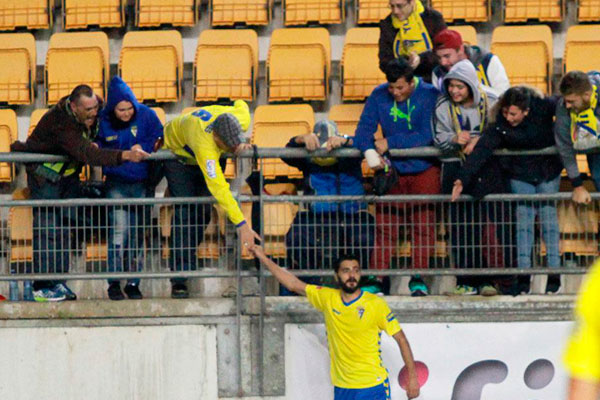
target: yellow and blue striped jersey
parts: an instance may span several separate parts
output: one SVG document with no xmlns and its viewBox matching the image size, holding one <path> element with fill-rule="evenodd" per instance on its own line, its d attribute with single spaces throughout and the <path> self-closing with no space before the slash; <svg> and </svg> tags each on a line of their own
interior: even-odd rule
<svg viewBox="0 0 600 400">
<path fill-rule="evenodd" d="M 225 178 L 219 163 L 219 159 L 223 151 L 216 145 L 211 132 L 207 132 L 206 128 L 212 123 L 217 116 L 226 113 L 230 113 L 238 119 L 243 130 L 247 130 L 250 124 L 250 114 L 248 105 L 243 100 L 236 100 L 233 106 L 224 106 L 214 105 L 203 107 L 191 113 L 180 115 L 164 126 L 164 147 L 170 150 L 188 164 L 197 164 L 201 169 L 209 190 L 219 204 L 226 212 L 232 223 L 238 226 L 244 222 L 244 217 L 236 201 L 230 191 L 230 187 Z"/>
<path fill-rule="evenodd" d="M 399 332 L 401 328 L 394 314 L 383 299 L 369 292 L 362 292 L 358 298 L 349 303 L 344 303 L 339 289 L 334 289 L 312 285 L 307 285 L 306 290 L 307 298 L 312 305 L 323 313 L 328 337 L 328 343 L 331 360 L 331 379 L 334 386 L 342 388 L 357 389 L 372 387 L 384 383 L 388 375 L 387 370 L 383 365 L 380 348 L 381 332 L 384 331 L 391 336 Z"/>
<path fill-rule="evenodd" d="M 577 301 L 575 315 L 576 323 L 568 344 L 564 358 L 567 369 L 573 378 L 596 382 L 600 382 L 600 263 L 599 259 L 591 269 L 588 276 L 581 287 L 580 294 Z"/>
</svg>

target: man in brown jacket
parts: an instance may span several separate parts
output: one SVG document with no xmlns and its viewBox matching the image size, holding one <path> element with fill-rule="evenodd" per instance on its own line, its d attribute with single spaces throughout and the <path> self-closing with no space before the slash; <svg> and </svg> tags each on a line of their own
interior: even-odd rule
<svg viewBox="0 0 600 400">
<path fill-rule="evenodd" d="M 63 98 L 44 115 L 25 143 L 16 141 L 11 147 L 11 151 L 63 155 L 69 157 L 67 162 L 49 163 L 33 163 L 27 165 L 28 183 L 32 199 L 64 199 L 81 197 L 79 175 L 81 168 L 84 164 L 99 166 L 115 166 L 127 161 L 140 162 L 148 157 L 147 153 L 136 148 L 126 151 L 101 149 L 92 142 L 97 132 L 97 115 L 102 102 L 86 84 L 75 87 L 69 96 Z M 33 265 L 34 273 L 67 273 L 69 266 L 69 241 L 70 231 L 78 211 L 68 207 L 33 207 L 33 221 Z M 36 301 L 48 301 L 75 300 L 77 296 L 66 286 L 65 281 L 35 281 L 33 287 L 33 296 Z"/>
</svg>

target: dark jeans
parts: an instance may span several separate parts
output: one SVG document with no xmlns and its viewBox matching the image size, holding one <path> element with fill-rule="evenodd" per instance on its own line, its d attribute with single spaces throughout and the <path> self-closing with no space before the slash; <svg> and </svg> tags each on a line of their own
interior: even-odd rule
<svg viewBox="0 0 600 400">
<path fill-rule="evenodd" d="M 345 214 L 337 212 L 318 214 L 308 211 L 302 211 L 297 213 L 291 228 L 286 236 L 287 255 L 290 268 L 305 269 L 325 269 L 332 268 L 337 258 L 344 254 L 353 254 L 359 257 L 361 265 L 365 267 L 369 266 L 369 257 L 374 241 L 374 217 L 364 210 L 354 214 Z"/>
<path fill-rule="evenodd" d="M 189 205 L 175 205 L 172 229 L 172 238 L 171 255 L 169 261 L 169 266 L 172 271 L 184 271 L 197 270 L 197 248 L 203 237 L 204 231 L 210 220 L 212 204 L 191 204 Z M 169 160 L 164 163 L 165 175 L 167 179 L 169 191 L 172 197 L 202 197 L 211 196 L 200 168 L 196 165 L 187 165 L 175 160 Z M 172 283 L 184 283 L 186 278 L 173 278 Z"/>
<path fill-rule="evenodd" d="M 85 226 L 77 222 L 83 219 L 85 212 L 74 207 L 33 207 L 33 273 L 67 273 L 69 269 L 69 253 L 72 248 L 70 234 L 73 227 L 78 226 Z M 52 182 L 31 172 L 28 175 L 28 185 L 31 199 L 37 200 L 46 199 L 60 199 L 79 198 L 81 194 L 79 177 L 76 173 L 57 182 Z M 34 290 L 53 286 L 61 281 L 34 281 Z"/>
</svg>

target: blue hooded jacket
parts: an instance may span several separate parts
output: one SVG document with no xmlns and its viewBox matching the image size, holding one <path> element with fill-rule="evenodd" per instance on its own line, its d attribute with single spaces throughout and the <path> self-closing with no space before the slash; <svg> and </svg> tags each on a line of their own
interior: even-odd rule
<svg viewBox="0 0 600 400">
<path fill-rule="evenodd" d="M 100 126 L 96 141 L 100 147 L 109 149 L 130 150 L 132 146 L 138 144 L 148 153 L 152 152 L 156 140 L 163 136 L 163 127 L 155 112 L 148 107 L 138 102 L 132 90 L 119 76 L 112 78 L 109 86 L 106 107 L 100 112 Z M 144 162 L 138 163 L 126 162 L 118 166 L 103 167 L 103 172 L 108 178 L 126 182 L 139 182 L 145 180 L 148 175 L 148 163 Z M 135 112 L 130 121 L 126 122 L 117 119 L 114 113 L 115 106 L 122 101 L 127 101 L 133 104 Z"/>
</svg>

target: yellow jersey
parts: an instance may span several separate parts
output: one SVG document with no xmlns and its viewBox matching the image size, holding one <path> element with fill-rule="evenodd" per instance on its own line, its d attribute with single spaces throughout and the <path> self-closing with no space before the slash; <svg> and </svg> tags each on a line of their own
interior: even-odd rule
<svg viewBox="0 0 600 400">
<path fill-rule="evenodd" d="M 247 130 L 250 124 L 250 114 L 248 105 L 243 100 L 236 100 L 233 106 L 224 106 L 214 105 L 203 107 L 191 113 L 180 115 L 165 125 L 164 130 L 164 147 L 170 150 L 187 164 L 198 165 L 202 172 L 209 190 L 219 204 L 226 212 L 231 222 L 237 226 L 241 225 L 246 221 L 238 205 L 231 192 L 219 163 L 220 156 L 225 152 L 216 145 L 210 129 L 206 129 L 214 120 L 218 116 L 225 113 L 230 113 L 238 119 L 243 130 Z"/>
<path fill-rule="evenodd" d="M 357 389 L 367 388 L 383 384 L 389 375 L 383 364 L 380 352 L 381 331 L 384 331 L 391 336 L 401 331 L 401 327 L 385 301 L 376 295 L 363 291 L 358 298 L 349 303 L 344 303 L 339 289 L 334 289 L 312 285 L 307 285 L 306 294 L 310 303 L 324 315 L 331 361 L 331 378 L 333 385 L 340 388 Z"/>
<path fill-rule="evenodd" d="M 582 380 L 587 380 L 596 382 L 600 381 L 600 259 L 592 267 L 588 275 L 581 288 L 576 305 L 575 318 L 575 326 L 570 338 L 565 354 L 564 359 L 566 366 L 572 377 Z"/>
</svg>

